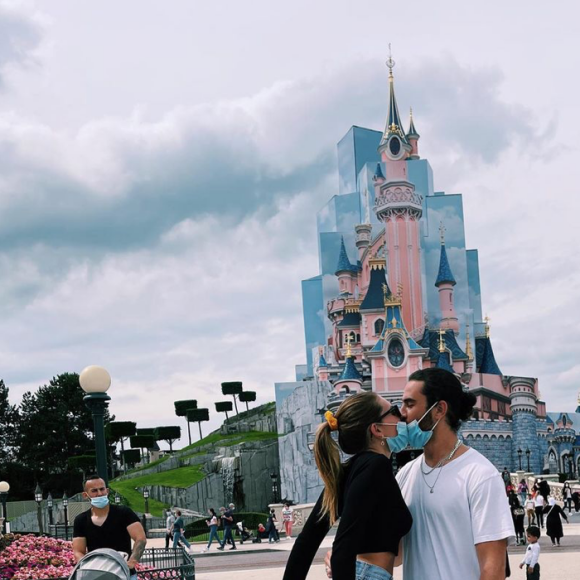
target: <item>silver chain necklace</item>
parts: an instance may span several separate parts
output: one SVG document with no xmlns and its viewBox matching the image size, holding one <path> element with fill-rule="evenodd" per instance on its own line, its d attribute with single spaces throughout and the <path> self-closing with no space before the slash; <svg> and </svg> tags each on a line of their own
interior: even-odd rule
<svg viewBox="0 0 580 580">
<path fill-rule="evenodd" d="M 439 461 L 436 466 L 432 468 L 427 472 L 423 472 L 423 464 L 426 464 L 424 456 L 423 457 L 420 466 L 421 471 L 423 479 L 425 483 L 430 490 L 430 494 L 434 493 L 434 489 L 442 472 L 443 467 L 452 459 L 457 450 L 461 446 L 462 442 L 458 437 L 456 444 L 453 449 L 447 457 Z M 431 486 L 427 481 L 426 476 L 432 473 L 436 469 L 441 468 L 436 478 L 435 482 Z"/>
</svg>

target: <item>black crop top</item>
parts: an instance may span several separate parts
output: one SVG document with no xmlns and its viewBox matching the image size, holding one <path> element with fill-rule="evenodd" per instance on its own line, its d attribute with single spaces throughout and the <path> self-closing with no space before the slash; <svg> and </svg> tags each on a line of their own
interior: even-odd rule
<svg viewBox="0 0 580 580">
<path fill-rule="evenodd" d="M 412 517 L 404 501 L 392 470 L 391 461 L 384 455 L 368 451 L 353 456 L 345 467 L 344 481 L 339 494 L 338 514 L 340 518 L 338 529 L 334 541 L 331 561 L 333 580 L 355 580 L 356 558 L 357 554 L 390 552 L 397 555 L 400 539 L 409 532 L 412 524 Z M 286 566 L 283 580 L 305 580 L 315 555 L 323 539 L 330 529 L 329 518 L 320 519 L 322 500 L 321 494 L 302 531 L 297 538 Z"/>
</svg>

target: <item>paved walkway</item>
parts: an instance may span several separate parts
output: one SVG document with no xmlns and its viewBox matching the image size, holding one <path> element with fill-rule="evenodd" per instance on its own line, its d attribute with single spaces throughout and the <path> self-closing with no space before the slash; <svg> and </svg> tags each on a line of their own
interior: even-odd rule
<svg viewBox="0 0 580 580">
<path fill-rule="evenodd" d="M 254 580 L 258 575 L 269 580 L 281 580 L 288 555 L 294 544 L 294 539 L 282 539 L 278 544 L 270 544 L 266 541 L 260 544 L 244 543 L 235 551 L 217 551 L 215 542 L 208 553 L 200 553 L 206 544 L 193 544 L 193 554 L 196 565 L 196 580 L 231 580 L 234 572 L 236 580 Z M 543 536 L 540 540 L 542 551 L 540 562 L 542 580 L 571 580 L 578 577 L 578 563 L 580 559 L 580 514 L 571 519 L 579 523 L 564 524 L 564 535 L 561 547 L 552 547 L 549 538 Z M 332 546 L 333 536 L 325 538 L 315 558 L 314 563 L 308 576 L 308 580 L 325 580 L 326 576 L 323 563 L 325 552 Z M 509 550 L 510 564 L 512 568 L 512 578 L 525 578 L 525 574 L 518 567 L 526 548 L 513 546 Z M 164 547 L 164 539 L 150 539 L 147 547 Z M 402 569 L 395 569 L 394 580 L 402 580 Z"/>
</svg>

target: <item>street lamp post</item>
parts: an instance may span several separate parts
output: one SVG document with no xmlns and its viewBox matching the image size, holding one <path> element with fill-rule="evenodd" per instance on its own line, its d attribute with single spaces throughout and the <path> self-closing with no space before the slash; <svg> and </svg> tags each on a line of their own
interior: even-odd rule
<svg viewBox="0 0 580 580">
<path fill-rule="evenodd" d="M 43 535 L 42 507 L 41 505 L 43 498 L 42 490 L 37 482 L 34 497 L 37 504 L 37 515 L 39 530 L 40 535 Z"/>
<path fill-rule="evenodd" d="M 104 417 L 110 398 L 106 393 L 111 384 L 111 378 L 107 370 L 98 366 L 93 365 L 85 368 L 81 373 L 79 378 L 80 386 L 87 394 L 83 399 L 86 405 L 90 410 L 93 416 L 97 469 L 97 473 L 104 480 L 106 487 L 108 485 L 107 453 L 104 428 Z"/>
<path fill-rule="evenodd" d="M 271 473 L 272 487 L 273 503 L 277 503 L 278 501 L 278 475 L 275 473 Z"/>
<path fill-rule="evenodd" d="M 53 525 L 53 499 L 51 494 L 49 491 L 47 498 L 47 502 L 49 521 L 49 526 L 52 527 Z M 49 529 L 49 535 L 50 533 L 50 527 Z"/>
<path fill-rule="evenodd" d="M 529 448 L 527 448 L 525 452 L 527 457 L 527 471 L 529 474 L 530 470 L 530 456 L 531 452 Z"/>
<path fill-rule="evenodd" d="M 519 469 L 521 472 L 522 468 L 522 458 L 523 450 L 520 448 L 518 448 L 517 453 L 518 453 L 519 463 Z"/>
<path fill-rule="evenodd" d="M 6 502 L 9 490 L 10 490 L 10 485 L 5 481 L 0 481 L 0 501 L 2 505 L 2 533 L 5 534 L 7 533 L 7 513 Z"/>
<path fill-rule="evenodd" d="M 149 513 L 149 504 L 148 502 L 150 493 L 149 492 L 148 488 L 144 488 L 143 492 L 143 496 L 145 501 L 145 513 Z"/>
<path fill-rule="evenodd" d="M 115 494 L 114 501 L 116 505 L 120 505 L 121 501 L 121 496 L 116 492 Z"/>
<path fill-rule="evenodd" d="M 64 510 L 65 535 L 65 540 L 68 540 L 68 498 L 66 492 L 63 495 L 62 502 Z"/>
</svg>

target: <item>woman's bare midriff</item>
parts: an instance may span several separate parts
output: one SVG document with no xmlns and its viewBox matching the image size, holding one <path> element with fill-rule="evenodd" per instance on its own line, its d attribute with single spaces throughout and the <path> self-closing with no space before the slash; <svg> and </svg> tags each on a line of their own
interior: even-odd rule
<svg viewBox="0 0 580 580">
<path fill-rule="evenodd" d="M 357 555 L 357 559 L 366 563 L 374 565 L 384 569 L 392 575 L 394 566 L 395 558 L 395 554 L 388 552 L 382 553 L 375 553 L 361 554 Z"/>
</svg>

